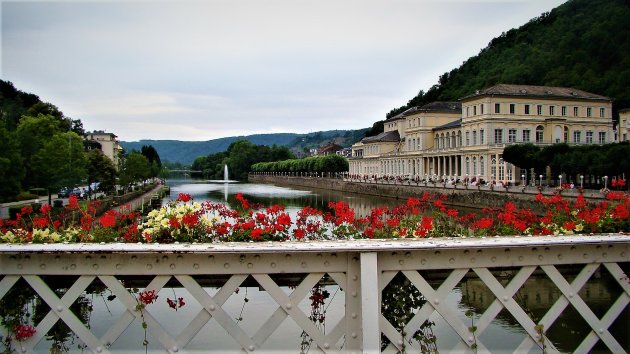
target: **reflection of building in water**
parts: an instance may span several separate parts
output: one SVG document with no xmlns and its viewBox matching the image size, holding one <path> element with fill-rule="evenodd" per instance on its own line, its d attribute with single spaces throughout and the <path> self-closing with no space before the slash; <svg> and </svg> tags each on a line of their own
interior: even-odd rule
<svg viewBox="0 0 630 354">
<path fill-rule="evenodd" d="M 526 281 L 524 285 L 519 290 L 514 297 L 518 302 L 521 307 L 526 307 L 530 310 L 543 309 L 547 309 L 553 305 L 562 294 L 558 288 L 546 277 L 532 277 Z M 462 293 L 462 303 L 474 308 L 475 310 L 483 312 L 495 299 L 494 295 L 480 279 L 470 279 L 462 283 L 461 289 Z M 614 300 L 610 291 L 604 283 L 599 279 L 593 279 L 583 286 L 579 293 L 580 297 L 588 304 L 593 303 L 609 303 Z"/>
<path fill-rule="evenodd" d="M 531 276 L 513 297 L 518 304 L 535 323 L 541 320 L 562 294 L 549 278 L 542 276 Z M 562 352 L 573 352 L 592 329 L 575 308 L 570 303 L 549 329 L 545 328 L 546 337 L 552 341 L 555 347 Z M 602 277 L 592 277 L 581 289 L 578 294 L 598 318 L 602 318 L 621 294 L 622 290 L 613 278 L 602 273 Z M 460 288 L 462 296 L 460 303 L 460 308 L 470 309 L 481 316 L 496 298 L 481 279 L 473 278 L 462 281 Z M 610 332 L 621 345 L 626 348 L 630 347 L 630 338 L 627 334 L 627 329 L 630 322 L 630 307 L 627 307 L 609 328 Z M 494 321 L 519 331 L 520 325 L 507 310 L 503 309 Z M 507 286 L 507 282 L 502 282 L 503 287 Z M 571 277 L 566 280 L 571 284 Z M 596 346 L 594 353 L 598 350 Z"/>
</svg>

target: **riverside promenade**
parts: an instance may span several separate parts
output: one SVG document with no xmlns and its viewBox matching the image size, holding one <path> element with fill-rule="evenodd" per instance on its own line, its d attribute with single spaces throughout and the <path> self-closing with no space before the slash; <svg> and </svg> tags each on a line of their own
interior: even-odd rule
<svg viewBox="0 0 630 354">
<path fill-rule="evenodd" d="M 605 191 L 588 189 L 581 191 L 577 188 L 569 189 L 560 189 L 546 186 L 540 189 L 536 186 L 511 186 L 505 187 L 497 185 L 466 185 L 458 184 L 406 181 L 380 181 L 330 177 L 300 176 L 284 174 L 249 174 L 249 182 L 271 184 L 287 186 L 321 189 L 401 199 L 418 196 L 426 192 L 434 194 L 443 194 L 447 197 L 444 203 L 457 207 L 492 208 L 500 208 L 508 201 L 514 202 L 520 207 L 535 210 L 541 206 L 533 198 L 539 193 L 548 196 L 559 193 L 568 200 L 576 199 L 581 193 L 588 202 L 596 202 L 605 199 Z"/>
</svg>

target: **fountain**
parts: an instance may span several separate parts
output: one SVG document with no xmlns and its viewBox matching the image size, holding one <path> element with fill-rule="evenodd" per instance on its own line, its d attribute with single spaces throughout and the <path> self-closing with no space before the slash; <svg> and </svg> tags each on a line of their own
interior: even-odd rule
<svg viewBox="0 0 630 354">
<path fill-rule="evenodd" d="M 224 182 L 228 182 L 229 181 L 228 174 L 228 167 L 226 163 L 224 166 Z"/>
</svg>

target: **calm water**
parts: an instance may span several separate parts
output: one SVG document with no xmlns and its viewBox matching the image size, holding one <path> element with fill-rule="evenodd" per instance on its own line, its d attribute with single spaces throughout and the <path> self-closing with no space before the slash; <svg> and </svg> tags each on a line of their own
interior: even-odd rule
<svg viewBox="0 0 630 354">
<path fill-rule="evenodd" d="M 293 215 L 305 205 L 325 210 L 329 201 L 345 200 L 360 214 L 366 214 L 372 207 L 401 204 L 401 200 L 347 194 L 326 190 L 304 190 L 259 184 L 237 183 L 229 184 L 190 180 L 171 180 L 171 199 L 175 199 L 178 193 L 190 193 L 196 201 L 226 202 L 234 206 L 236 193 L 242 193 L 247 199 L 267 205 L 282 204 Z M 278 306 L 266 293 L 256 286 L 239 288 L 223 306 L 233 319 L 243 318 L 239 324 L 250 337 L 256 333 Z M 199 311 L 201 307 L 185 289 L 176 287 L 163 289 L 159 292 L 160 300 L 148 308 L 151 313 L 170 334 L 174 337 L 183 330 Z M 495 298 L 481 281 L 472 277 L 466 278 L 447 296 L 446 301 L 465 325 L 470 327 L 471 319 L 465 316 L 465 312 L 472 309 L 474 321 L 478 320 Z M 477 339 L 494 353 L 513 352 L 527 336 L 505 309 Z M 540 319 L 561 294 L 548 278 L 541 276 L 530 278 L 513 298 L 536 320 Z M 589 332 L 591 327 L 569 305 L 562 315 L 547 332 L 548 337 L 561 352 L 572 352 Z M 603 311 L 621 294 L 622 289 L 610 279 L 604 270 L 601 276 L 592 278 L 579 294 L 600 319 L 604 315 Z M 189 352 L 240 353 L 234 340 L 214 321 L 210 321 L 196 336 L 187 347 Z M 90 322 L 91 330 L 98 336 L 103 335 L 118 319 L 125 309 L 116 300 L 108 301 L 105 295 L 91 295 L 93 310 Z M 287 318 L 261 349 L 266 353 L 300 353 L 301 332 L 291 319 Z M 325 333 L 329 333 L 341 319 L 344 307 L 344 293 L 337 285 L 329 285 L 324 287 L 331 295 L 326 301 L 326 318 Z M 125 353 L 144 352 L 142 345 L 143 332 L 139 321 L 134 321 L 126 330 L 124 335 L 112 345 L 111 350 Z M 438 350 L 444 353 L 451 352 L 458 342 L 456 334 L 438 313 L 434 313 L 430 319 L 435 323 L 431 329 L 437 337 Z M 629 312 L 628 308 L 614 323 L 611 332 L 619 342 L 628 347 L 627 330 L 630 320 Z M 165 304 L 166 297 L 181 297 L 188 300 L 188 304 L 175 312 Z M 303 312 L 308 315 L 310 311 L 309 295 L 299 304 Z M 159 352 L 156 339 L 149 336 L 149 350 Z M 41 343 L 36 349 L 46 351 L 47 343 Z M 218 290 L 214 288 L 205 288 L 213 296 Z M 529 352 L 542 353 L 541 348 L 535 347 Z M 293 289 L 281 287 L 288 295 Z M 505 287 L 510 277 L 501 280 Z M 608 352 L 598 347 L 594 352 Z M 567 280 L 571 283 L 572 277 L 567 275 Z M 73 352 L 76 344 L 69 347 Z M 305 352 L 319 352 L 312 349 Z M 408 352 L 417 352 L 410 348 Z M 439 283 L 432 286 L 437 288 Z"/>
</svg>

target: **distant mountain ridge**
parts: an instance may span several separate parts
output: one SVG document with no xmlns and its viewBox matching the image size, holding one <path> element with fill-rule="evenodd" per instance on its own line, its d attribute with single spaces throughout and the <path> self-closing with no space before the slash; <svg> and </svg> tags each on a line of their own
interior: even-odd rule
<svg viewBox="0 0 630 354">
<path fill-rule="evenodd" d="M 247 140 L 254 144 L 271 146 L 275 145 L 288 147 L 295 153 L 305 149 L 316 148 L 326 143 L 333 142 L 346 148 L 364 137 L 366 129 L 356 130 L 339 130 L 323 131 L 304 134 L 290 133 L 258 134 L 243 136 L 234 136 L 202 141 L 157 140 L 121 141 L 122 147 L 128 152 L 134 150 L 139 151 L 143 145 L 151 145 L 156 149 L 162 161 L 177 162 L 184 164 L 192 164 L 195 158 L 227 150 L 230 144 L 238 140 Z"/>
</svg>

